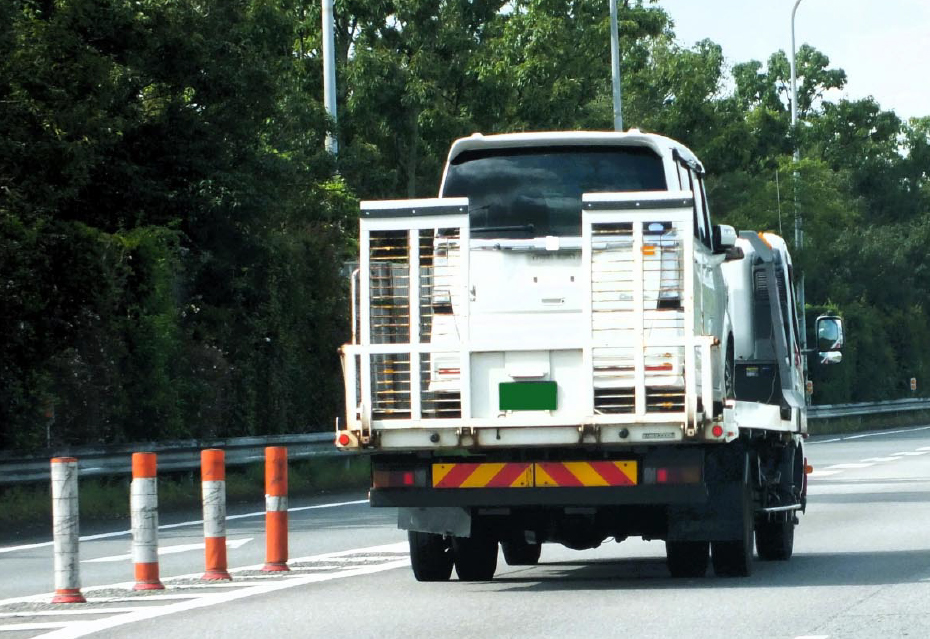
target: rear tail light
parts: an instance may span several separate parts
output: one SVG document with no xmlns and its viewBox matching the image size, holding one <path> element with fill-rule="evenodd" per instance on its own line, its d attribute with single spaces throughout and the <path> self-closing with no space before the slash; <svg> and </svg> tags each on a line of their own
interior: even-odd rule
<svg viewBox="0 0 930 639">
<path fill-rule="evenodd" d="M 644 484 L 685 484 L 700 483 L 702 479 L 702 468 L 698 465 L 693 466 L 673 466 L 645 467 L 643 471 L 643 480 Z"/>
<path fill-rule="evenodd" d="M 428 472 L 426 468 L 420 468 L 418 469 L 374 469 L 372 472 L 372 488 L 380 489 L 387 488 L 401 488 L 424 487 L 428 486 Z"/>
</svg>

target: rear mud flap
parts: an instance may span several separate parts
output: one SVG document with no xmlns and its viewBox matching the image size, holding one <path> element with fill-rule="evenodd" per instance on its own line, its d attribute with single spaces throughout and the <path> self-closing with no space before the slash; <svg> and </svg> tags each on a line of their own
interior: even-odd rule
<svg viewBox="0 0 930 639">
<path fill-rule="evenodd" d="M 743 518 L 742 503 L 744 488 L 742 482 L 708 483 L 708 499 L 706 503 L 698 505 L 672 506 L 668 508 L 669 525 L 668 534 L 668 541 L 729 541 L 741 539 L 743 532 Z"/>
<path fill-rule="evenodd" d="M 471 515 L 468 509 L 456 507 L 432 507 L 428 508 L 402 507 L 398 510 L 398 528 L 405 530 L 463 537 L 471 537 Z"/>
</svg>

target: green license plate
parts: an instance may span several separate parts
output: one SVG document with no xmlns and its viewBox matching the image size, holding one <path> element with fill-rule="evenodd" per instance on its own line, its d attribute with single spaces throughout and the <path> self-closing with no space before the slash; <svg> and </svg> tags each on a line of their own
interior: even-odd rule
<svg viewBox="0 0 930 639">
<path fill-rule="evenodd" d="M 506 411 L 537 410 L 556 410 L 557 404 L 557 384 L 553 381 L 540 381 L 536 382 L 499 383 L 499 409 Z"/>
</svg>

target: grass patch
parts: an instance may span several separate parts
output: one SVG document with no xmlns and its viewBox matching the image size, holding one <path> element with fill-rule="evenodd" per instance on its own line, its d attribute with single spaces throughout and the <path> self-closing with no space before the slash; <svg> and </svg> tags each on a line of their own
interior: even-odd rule
<svg viewBox="0 0 930 639">
<path fill-rule="evenodd" d="M 324 458 L 290 462 L 288 467 L 289 493 L 290 497 L 309 496 L 326 492 L 364 489 L 369 485 L 370 465 L 368 457 L 348 457 L 341 459 Z M 44 483 L 0 487 L 0 538 L 13 539 L 23 534 L 51 530 L 51 498 L 49 485 Z M 130 477 L 90 477 L 79 479 L 79 497 L 80 517 L 82 522 L 96 522 L 129 518 Z M 158 484 L 159 512 L 166 513 L 199 509 L 201 505 L 201 490 L 199 472 L 160 473 Z M 244 466 L 227 468 L 227 500 L 229 504 L 262 502 L 264 498 L 264 464 L 260 462 Z"/>
</svg>

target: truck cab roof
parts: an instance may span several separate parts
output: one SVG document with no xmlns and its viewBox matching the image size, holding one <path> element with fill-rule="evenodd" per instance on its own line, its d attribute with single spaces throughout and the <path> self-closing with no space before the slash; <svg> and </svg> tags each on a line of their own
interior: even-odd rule
<svg viewBox="0 0 930 639">
<path fill-rule="evenodd" d="M 700 173 L 704 172 L 703 167 L 692 151 L 682 144 L 664 136 L 642 132 L 636 129 L 625 132 L 587 131 L 551 132 L 532 132 L 486 135 L 476 133 L 468 137 L 458 139 L 453 143 L 448 156 L 442 182 L 444 187 L 449 168 L 463 152 L 482 150 L 579 146 L 628 146 L 649 148 L 661 157 L 666 164 L 677 158 L 682 160 Z"/>
</svg>

